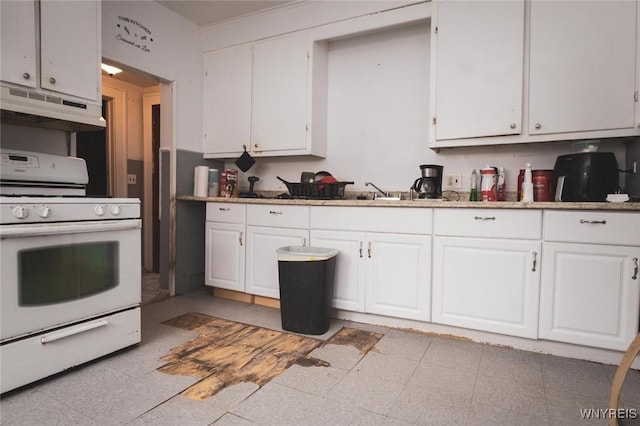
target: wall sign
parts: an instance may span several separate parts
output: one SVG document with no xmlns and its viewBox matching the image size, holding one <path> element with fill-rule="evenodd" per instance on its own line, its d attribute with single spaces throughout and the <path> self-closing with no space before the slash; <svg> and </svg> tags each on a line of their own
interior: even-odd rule
<svg viewBox="0 0 640 426">
<path fill-rule="evenodd" d="M 131 18 L 123 16 L 118 16 L 117 30 L 116 39 L 131 46 L 139 49 L 145 52 L 151 52 L 151 43 L 153 43 L 152 32 L 143 24 Z"/>
</svg>

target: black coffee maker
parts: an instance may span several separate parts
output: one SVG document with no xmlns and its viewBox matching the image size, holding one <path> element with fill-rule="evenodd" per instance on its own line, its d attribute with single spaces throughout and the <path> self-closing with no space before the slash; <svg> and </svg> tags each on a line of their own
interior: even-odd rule
<svg viewBox="0 0 640 426">
<path fill-rule="evenodd" d="M 420 165 L 421 173 L 421 177 L 415 180 L 412 188 L 415 190 L 419 198 L 425 199 L 436 199 L 442 197 L 442 186 L 443 166 L 437 165 Z"/>
</svg>

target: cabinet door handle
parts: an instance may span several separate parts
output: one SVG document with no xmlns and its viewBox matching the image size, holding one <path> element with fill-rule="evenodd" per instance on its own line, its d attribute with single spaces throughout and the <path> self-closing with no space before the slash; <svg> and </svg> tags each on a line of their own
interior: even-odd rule
<svg viewBox="0 0 640 426">
<path fill-rule="evenodd" d="M 633 258 L 634 266 L 634 273 L 632 277 L 633 280 L 636 280 L 638 277 L 638 269 L 639 271 L 638 258 L 636 257 Z"/>
<path fill-rule="evenodd" d="M 474 220 L 496 220 L 496 218 L 494 217 L 486 217 L 476 216 L 475 215 Z"/>
<path fill-rule="evenodd" d="M 534 272 L 536 271 L 537 263 L 537 253 L 535 250 L 532 254 L 533 256 L 533 260 L 532 267 L 531 271 Z"/>
<path fill-rule="evenodd" d="M 580 223 L 583 224 L 603 224 L 603 225 L 607 223 L 606 220 L 588 220 L 580 219 Z"/>
<path fill-rule="evenodd" d="M 243 246 L 243 232 L 240 232 L 239 237 L 239 242 L 240 246 Z"/>
<path fill-rule="evenodd" d="M 511 129 L 515 129 L 516 128 L 516 124 L 515 123 L 511 123 L 510 126 Z"/>
<path fill-rule="evenodd" d="M 305 238 L 307 237 L 303 238 L 303 242 L 302 245 L 303 247 L 307 245 L 307 238 Z"/>
<path fill-rule="evenodd" d="M 269 213 L 269 214 L 276 215 L 281 215 L 283 214 L 282 211 L 274 211 L 270 210 Z"/>
<path fill-rule="evenodd" d="M 536 123 L 534 127 L 536 128 L 534 129 L 540 129 L 542 127 L 540 123 Z"/>
<path fill-rule="evenodd" d="M 49 80 L 51 84 L 55 84 L 56 83 L 56 79 L 54 77 L 50 77 Z"/>
<path fill-rule="evenodd" d="M 372 248 L 372 243 L 370 242 L 368 242 L 368 258 L 369 258 L 373 257 L 371 256 Z"/>
<path fill-rule="evenodd" d="M 361 240 L 359 243 L 359 257 L 362 258 L 363 256 L 363 243 Z"/>
<path fill-rule="evenodd" d="M 23 72 L 23 77 L 25 80 L 29 80 L 30 78 L 30 73 L 26 72 L 24 74 Z"/>
<path fill-rule="evenodd" d="M 219 210 L 220 211 L 230 211 L 230 208 L 224 208 L 220 207 Z"/>
</svg>

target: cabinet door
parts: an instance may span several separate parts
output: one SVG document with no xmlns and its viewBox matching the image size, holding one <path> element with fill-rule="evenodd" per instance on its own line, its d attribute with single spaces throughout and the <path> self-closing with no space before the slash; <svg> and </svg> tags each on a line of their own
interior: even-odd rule
<svg viewBox="0 0 640 426">
<path fill-rule="evenodd" d="M 205 222 L 205 284 L 209 286 L 244 292 L 245 288 L 245 253 L 244 224 L 236 224 L 212 222 Z"/>
<path fill-rule="evenodd" d="M 350 311 L 365 312 L 365 274 L 364 251 L 365 233 L 342 231 L 331 231 L 311 230 L 310 235 L 312 246 L 333 248 L 338 250 L 335 273 L 333 296 L 333 307 Z"/>
<path fill-rule="evenodd" d="M 639 308 L 640 293 L 638 277 L 634 275 L 640 251 L 637 247 L 631 247 L 545 242 L 544 246 L 540 309 L 540 338 L 596 347 L 624 351 L 638 332 Z"/>
<path fill-rule="evenodd" d="M 474 329 L 530 338 L 537 338 L 539 289 L 540 279 L 540 255 L 541 243 L 536 241 L 441 237 L 434 237 L 434 254 L 433 295 L 432 316 L 433 322 Z"/>
<path fill-rule="evenodd" d="M 76 2 L 56 1 L 40 1 L 41 33 L 40 37 L 41 53 L 41 87 L 47 89 L 95 101 L 100 100 L 101 88 L 100 73 L 101 47 L 100 28 L 100 1 L 80 1 Z M 141 32 L 140 36 L 144 36 L 144 32 L 131 29 L 137 32 Z"/>
<path fill-rule="evenodd" d="M 521 130 L 523 83 L 524 0 L 507 1 L 439 1 L 436 6 L 436 24 L 432 26 L 432 41 L 435 63 L 432 67 L 431 92 L 435 99 L 435 139 L 439 140 L 515 134 L 519 134 Z"/>
<path fill-rule="evenodd" d="M 252 54 L 251 47 L 243 46 L 223 51 L 210 53 L 204 55 L 205 71 L 204 121 L 205 125 L 205 155 L 224 157 L 230 157 L 237 156 L 243 152 L 243 144 L 250 150 L 251 112 L 251 68 Z"/>
<path fill-rule="evenodd" d="M 7 82 L 35 88 L 37 83 L 36 60 L 37 53 L 36 46 L 36 18 L 34 1 L 1 1 L 0 6 L 0 50 L 2 54 L 2 61 L 0 61 L 0 80 Z"/>
<path fill-rule="evenodd" d="M 531 1 L 530 79 L 530 107 L 529 134 L 536 134 L 630 128 L 634 126 L 635 61 L 636 13 L 637 1 Z"/>
<path fill-rule="evenodd" d="M 307 245 L 309 230 L 252 226 L 247 226 L 246 292 L 251 294 L 280 299 L 277 249 L 286 246 L 296 246 Z"/>
<path fill-rule="evenodd" d="M 368 233 L 364 254 L 366 262 L 366 312 L 425 321 L 430 320 L 430 287 L 431 243 L 431 236 L 392 234 Z"/>
<path fill-rule="evenodd" d="M 252 149 L 256 154 L 267 153 L 274 155 L 274 151 L 303 150 L 307 147 L 307 93 L 308 41 L 305 34 L 266 41 L 254 45 L 253 68 L 252 131 Z"/>
</svg>

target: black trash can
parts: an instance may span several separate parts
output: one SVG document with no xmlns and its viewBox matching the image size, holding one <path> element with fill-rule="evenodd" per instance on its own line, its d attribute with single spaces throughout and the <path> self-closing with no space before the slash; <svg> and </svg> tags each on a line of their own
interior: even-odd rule
<svg viewBox="0 0 640 426">
<path fill-rule="evenodd" d="M 306 334 L 317 335 L 325 333 L 329 328 L 330 322 L 337 250 L 317 247 L 288 246 L 277 249 L 279 278 L 281 319 L 283 330 Z"/>
</svg>

